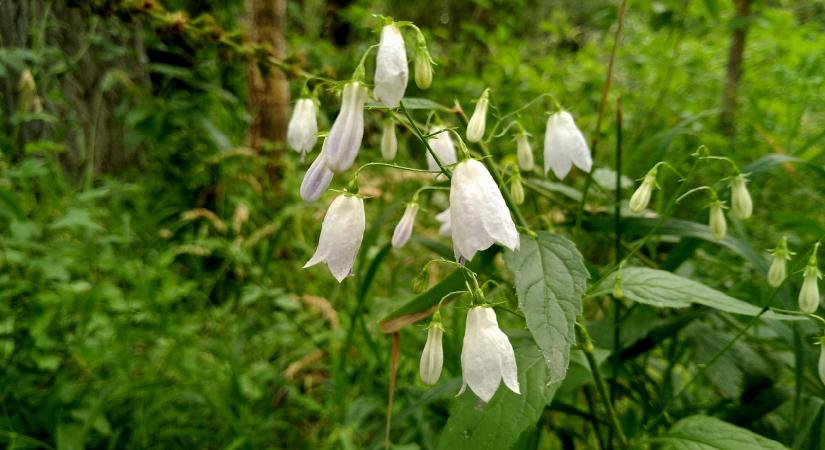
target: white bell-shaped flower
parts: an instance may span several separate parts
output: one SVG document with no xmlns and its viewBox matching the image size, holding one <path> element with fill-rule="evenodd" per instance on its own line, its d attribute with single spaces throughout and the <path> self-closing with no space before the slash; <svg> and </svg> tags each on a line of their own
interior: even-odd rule
<svg viewBox="0 0 825 450">
<path fill-rule="evenodd" d="M 709 213 L 709 225 L 712 235 L 715 240 L 722 240 L 726 235 L 727 229 L 727 225 L 723 210 L 723 202 L 716 200 L 709 205 L 710 212 Z"/>
<path fill-rule="evenodd" d="M 479 99 L 472 115 L 467 124 L 467 140 L 470 142 L 480 142 L 484 135 L 486 128 L 486 118 L 489 105 L 489 90 L 485 90 Z"/>
<path fill-rule="evenodd" d="M 365 216 L 363 200 L 355 195 L 341 194 L 331 204 L 323 220 L 318 246 L 313 256 L 303 267 L 308 268 L 321 262 L 325 262 L 333 276 L 340 282 L 351 273 L 354 262 L 357 255 L 363 238 L 365 227 Z"/>
<path fill-rule="evenodd" d="M 457 156 L 455 146 L 449 131 L 441 127 L 432 127 L 429 134 L 435 135 L 427 139 L 429 146 L 438 157 L 443 166 L 448 166 L 457 163 Z M 428 166 L 428 170 L 436 172 L 440 170 L 439 166 L 436 160 L 430 152 L 426 150 L 426 158 Z"/>
<path fill-rule="evenodd" d="M 747 182 L 745 175 L 740 174 L 735 176 L 731 182 L 731 213 L 737 218 L 742 220 L 751 218 L 753 206 L 751 196 L 746 186 Z"/>
<path fill-rule="evenodd" d="M 592 160 L 590 151 L 583 135 L 576 125 L 572 116 L 566 110 L 550 115 L 547 122 L 544 146 L 544 171 L 546 175 L 551 168 L 556 176 L 560 179 L 564 179 L 574 165 L 585 172 L 590 172 L 592 165 Z"/>
<path fill-rule="evenodd" d="M 421 356 L 419 370 L 421 379 L 424 384 L 433 385 L 438 381 L 443 367 L 443 352 L 442 343 L 443 329 L 440 323 L 434 323 L 429 326 L 427 339 Z"/>
<path fill-rule="evenodd" d="M 401 248 L 408 242 L 412 234 L 414 223 L 419 207 L 418 203 L 413 202 L 408 204 L 402 217 L 394 230 L 391 242 L 394 248 Z"/>
<path fill-rule="evenodd" d="M 300 194 L 303 200 L 310 202 L 318 199 L 326 190 L 332 181 L 333 173 L 325 164 L 325 153 L 322 151 L 308 169 L 302 181 L 300 188 Z"/>
<path fill-rule="evenodd" d="M 469 159 L 458 164 L 453 172 L 450 193 L 451 226 L 453 243 L 457 255 L 469 262 L 477 252 L 488 248 L 496 242 L 513 251 L 519 247 L 519 236 L 509 210 L 496 183 L 482 162 L 473 159 Z"/>
<path fill-rule="evenodd" d="M 497 390 L 502 380 L 507 387 L 516 394 L 520 393 L 515 355 L 511 343 L 505 334 L 499 329 L 494 309 L 487 307 L 473 307 L 468 312 L 461 358 L 463 384 L 459 394 L 463 393 L 467 386 L 484 402 L 489 402 Z"/>
<path fill-rule="evenodd" d="M 352 165 L 359 151 L 364 131 L 364 106 L 368 92 L 362 83 L 354 81 L 344 85 L 342 97 L 342 106 L 324 143 L 322 150 L 326 153 L 325 163 L 329 169 L 336 173 L 344 172 Z"/>
<path fill-rule="evenodd" d="M 647 207 L 650 201 L 652 192 L 656 183 L 656 169 L 653 169 L 647 173 L 638 189 L 632 195 L 629 202 L 629 208 L 634 213 L 639 213 Z"/>
<path fill-rule="evenodd" d="M 825 385 L 825 337 L 820 342 L 821 349 L 818 364 L 818 374 L 821 382 Z"/>
<path fill-rule="evenodd" d="M 451 214 L 449 206 L 443 211 L 434 217 L 440 222 L 439 234 L 443 236 L 451 236 L 452 231 L 451 226 Z"/>
<path fill-rule="evenodd" d="M 314 101 L 309 98 L 301 98 L 296 102 L 292 116 L 288 125 L 287 136 L 287 140 L 291 148 L 300 153 L 302 158 L 314 147 L 317 141 L 317 128 L 316 109 Z"/>
<path fill-rule="evenodd" d="M 377 54 L 376 67 L 374 78 L 374 93 L 377 99 L 386 106 L 392 108 L 397 107 L 404 95 L 408 80 L 409 71 L 407 57 L 403 37 L 398 27 L 394 24 L 390 24 L 383 27 Z"/>
<path fill-rule="evenodd" d="M 819 307 L 820 301 L 820 296 L 818 284 L 818 280 L 821 275 L 815 264 L 809 264 L 804 271 L 804 277 L 803 284 L 798 297 L 800 311 L 811 314 L 815 313 Z"/>
<path fill-rule="evenodd" d="M 398 144 L 396 134 L 395 122 L 391 119 L 384 120 L 381 142 L 381 150 L 382 156 L 385 161 L 392 161 L 396 158 Z"/>
<path fill-rule="evenodd" d="M 787 276 L 786 261 L 786 257 L 776 252 L 773 256 L 772 261 L 767 276 L 768 283 L 773 287 L 779 287 L 784 281 Z"/>
<path fill-rule="evenodd" d="M 517 151 L 517 156 L 518 164 L 521 170 L 527 172 L 531 172 L 534 168 L 534 157 L 527 133 L 521 133 L 516 137 Z"/>
</svg>

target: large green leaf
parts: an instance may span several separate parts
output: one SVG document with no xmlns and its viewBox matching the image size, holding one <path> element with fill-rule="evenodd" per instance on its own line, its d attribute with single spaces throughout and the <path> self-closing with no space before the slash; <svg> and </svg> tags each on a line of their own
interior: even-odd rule
<svg viewBox="0 0 825 450">
<path fill-rule="evenodd" d="M 775 441 L 765 438 L 750 431 L 709 416 L 697 415 L 680 420 L 672 427 L 665 436 L 656 439 L 653 441 L 663 443 L 662 449 L 669 450 L 782 450 L 787 448 Z"/>
<path fill-rule="evenodd" d="M 516 291 L 520 310 L 524 313 L 527 325 L 542 353 L 549 368 L 550 381 L 561 381 L 565 376 L 569 362 L 570 346 L 575 343 L 575 334 L 574 327 L 576 318 L 581 312 L 581 298 L 586 290 L 586 285 L 589 275 L 584 265 L 582 257 L 572 242 L 563 237 L 545 232 L 539 232 L 535 239 L 526 235 L 521 236 L 520 248 L 516 252 L 509 251 L 505 253 L 505 262 L 515 276 Z"/>
<path fill-rule="evenodd" d="M 682 308 L 695 304 L 699 304 L 730 313 L 754 316 L 760 314 L 761 308 L 732 297 L 698 282 L 689 279 L 666 271 L 640 267 L 629 267 L 621 270 L 622 288 L 625 297 L 630 300 L 659 307 Z M 603 295 L 612 292 L 615 283 L 616 271 L 595 285 L 592 289 L 591 296 Z M 775 313 L 770 311 L 763 313 L 763 318 L 786 320 L 797 320 L 801 317 Z"/>
<path fill-rule="evenodd" d="M 541 351 L 526 335 L 524 339 L 512 339 L 516 356 L 521 394 L 514 394 L 502 384 L 490 402 L 486 404 L 479 404 L 479 400 L 469 389 L 456 400 L 450 410 L 450 416 L 440 438 L 438 450 L 506 450 L 511 448 L 525 430 L 536 423 L 545 407 L 552 399 L 560 383 L 550 383 L 548 370 Z"/>
</svg>

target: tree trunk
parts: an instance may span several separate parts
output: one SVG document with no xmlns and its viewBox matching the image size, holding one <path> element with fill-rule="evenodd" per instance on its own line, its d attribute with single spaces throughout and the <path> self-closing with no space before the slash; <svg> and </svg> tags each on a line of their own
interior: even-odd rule
<svg viewBox="0 0 825 450">
<path fill-rule="evenodd" d="M 288 84 L 283 72 L 277 68 L 251 63 L 248 69 L 249 101 L 249 108 L 253 121 L 247 136 L 248 146 L 258 150 L 268 141 L 278 145 L 272 155 L 274 167 L 277 167 L 278 156 L 284 152 L 289 109 L 289 97 Z M 252 40 L 271 47 L 276 58 L 283 58 L 286 51 L 286 45 L 284 37 L 284 30 L 286 11 L 286 0 L 246 0 L 249 30 Z M 270 170 L 271 175 L 277 175 L 277 171 Z"/>
<path fill-rule="evenodd" d="M 748 17 L 750 13 L 751 0 L 734 0 L 736 12 L 735 19 L 737 23 L 732 36 L 729 51 L 724 90 L 722 100 L 722 109 L 720 117 L 720 129 L 726 136 L 734 138 L 736 129 L 736 110 L 739 84 L 742 75 L 744 54 L 746 38 L 749 26 Z"/>
</svg>

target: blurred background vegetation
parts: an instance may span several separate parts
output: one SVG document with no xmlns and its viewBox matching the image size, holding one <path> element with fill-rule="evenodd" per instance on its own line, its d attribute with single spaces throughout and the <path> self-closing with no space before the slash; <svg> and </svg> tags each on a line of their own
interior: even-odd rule
<svg viewBox="0 0 825 450">
<path fill-rule="evenodd" d="M 361 189 L 376 197 L 368 202 L 368 228 L 355 276 L 339 285 L 322 268 L 300 269 L 313 250 L 329 195 L 310 205 L 297 195 L 306 164 L 279 142 L 290 98 L 297 98 L 303 83 L 289 72 L 296 68 L 342 80 L 349 77 L 360 54 L 377 41 L 375 13 L 415 22 L 426 34 L 436 66 L 433 86 L 424 93 L 411 83 L 406 94 L 466 108 L 489 85 L 496 115 L 512 111 L 542 93 L 552 92 L 592 138 L 617 21 L 618 2 L 602 0 L 301 1 L 183 0 L 153 0 L 27 0 L 0 2 L 0 440 L 11 448 L 379 448 L 384 440 L 390 341 L 378 328 L 379 319 L 414 295 L 413 282 L 425 262 L 450 249 L 433 216 L 447 199 L 435 197 L 407 249 L 390 251 L 391 229 L 421 178 L 378 170 L 366 172 Z M 825 0 L 630 0 L 595 167 L 614 167 L 616 100 L 623 104 L 623 175 L 636 180 L 659 159 L 681 164 L 701 143 L 750 171 L 756 218 L 731 224 L 736 240 L 761 255 L 784 234 L 799 254 L 825 233 Z M 674 417 L 705 410 L 796 448 L 822 448 L 825 414 L 814 364 L 818 353 L 803 330 L 788 336 L 761 329 L 736 345 L 675 407 Z M 629 430 L 643 422 L 637 411 L 653 411 L 694 368 L 730 339 L 742 323 L 707 315 L 627 362 L 616 401 Z M 435 388 L 424 387 L 416 377 L 425 333 L 418 325 L 402 331 L 392 437 L 398 449 L 434 449 L 459 383 L 460 314 L 447 313 L 446 374 Z M 755 263 L 676 229 L 645 250 L 645 258 L 756 304 L 766 293 Z M 570 379 L 521 448 L 596 448 L 581 387 L 590 379 L 585 374 Z M 586 231 L 575 240 L 595 274 L 611 261 L 610 183 L 597 180 L 587 205 Z M 555 203 L 527 199 L 542 223 L 563 228 L 572 222 L 577 200 L 560 195 Z M 673 315 L 639 306 L 622 345 L 631 346 Z M 266 50 L 290 64 L 286 76 L 237 46 L 238 29 L 251 39 L 273 40 Z M 592 299 L 584 306 L 598 347 L 612 348 L 609 323 L 601 324 L 602 300 Z M 369 112 L 360 162 L 379 159 L 381 114 Z M 398 160 L 418 168 L 425 163 L 421 145 L 403 133 Z M 520 116 L 539 150 L 546 115 L 535 108 Z M 675 213 L 686 221 L 705 222 L 704 199 L 690 198 Z M 327 130 L 339 106 L 333 91 L 321 94 L 320 129 Z M 272 6 L 282 33 L 266 34 L 266 18 L 254 10 Z M 779 296 L 791 307 L 801 278 L 797 275 Z M 512 158 L 516 145 L 506 137 L 493 152 Z M 703 182 L 714 185 L 725 172 L 703 171 Z M 580 190 L 585 178 L 578 173 L 569 184 Z M 445 274 L 436 268 L 428 274 L 433 283 Z M 741 62 L 736 63 L 736 40 L 742 40 Z"/>
</svg>

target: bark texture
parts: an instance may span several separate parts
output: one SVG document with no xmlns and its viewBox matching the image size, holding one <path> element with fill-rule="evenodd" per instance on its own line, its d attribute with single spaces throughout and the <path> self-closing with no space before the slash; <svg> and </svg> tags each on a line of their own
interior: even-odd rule
<svg viewBox="0 0 825 450">
<path fill-rule="evenodd" d="M 744 54 L 747 34 L 749 26 L 748 16 L 750 15 L 751 0 L 734 0 L 736 13 L 735 18 L 737 25 L 734 29 L 729 50 L 724 89 L 722 100 L 722 109 L 720 117 L 720 130 L 727 136 L 734 137 L 736 130 L 736 113 L 739 85 L 743 71 Z"/>
</svg>

